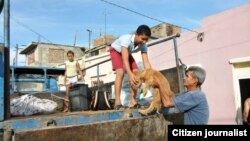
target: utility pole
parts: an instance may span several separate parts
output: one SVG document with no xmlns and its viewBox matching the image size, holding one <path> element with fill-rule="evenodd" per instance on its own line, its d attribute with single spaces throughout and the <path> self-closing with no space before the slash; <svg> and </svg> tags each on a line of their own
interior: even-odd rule
<svg viewBox="0 0 250 141">
<path fill-rule="evenodd" d="M 18 58 L 19 54 L 18 56 L 19 52 L 19 49 L 23 49 L 24 48 L 19 48 L 18 44 L 16 44 L 15 51 L 15 56 L 13 60 L 13 66 L 18 66 Z M 22 46 L 24 46 L 23 44 Z"/>
<path fill-rule="evenodd" d="M 0 15 L 4 6 L 4 0 L 0 0 Z"/>
<path fill-rule="evenodd" d="M 9 57 L 10 39 L 10 0 L 4 0 L 4 53 L 2 58 L 1 54 L 2 56 L 2 52 L 0 55 L 2 63 L 1 61 L 1 64 L 3 66 L 0 66 L 2 71 L 1 70 L 0 77 L 0 105 L 4 105 L 0 107 L 1 114 L 0 115 L 0 121 L 2 121 L 5 119 L 9 119 L 10 117 L 10 85 L 9 87 L 10 81 L 10 74 Z M 1 73 L 4 72 L 4 75 Z M 4 84 L 3 82 L 2 80 L 4 80 Z"/>
<path fill-rule="evenodd" d="M 18 50 L 19 48 L 18 49 L 18 44 L 16 44 L 16 48 L 15 61 L 15 66 L 19 65 L 18 64 L 18 52 L 19 54 Z"/>
<path fill-rule="evenodd" d="M 89 50 L 91 46 L 91 35 L 92 31 L 89 29 L 87 29 L 88 33 L 88 37 L 89 41 L 88 40 L 89 46 Z"/>
<path fill-rule="evenodd" d="M 105 25 L 104 30 L 104 39 L 105 45 L 107 45 L 107 41 L 106 37 L 107 33 L 106 35 L 107 25 L 107 14 L 111 14 L 107 12 L 106 8 L 105 7 L 104 14 L 104 27 Z"/>
</svg>

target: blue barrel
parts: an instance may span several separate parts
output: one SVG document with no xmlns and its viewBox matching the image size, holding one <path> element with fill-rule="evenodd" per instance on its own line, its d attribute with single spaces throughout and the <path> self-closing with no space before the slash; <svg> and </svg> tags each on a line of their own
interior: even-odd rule
<svg viewBox="0 0 250 141">
<path fill-rule="evenodd" d="M 58 88 L 57 82 L 55 78 L 49 78 L 49 81 L 48 88 L 47 88 L 49 92 L 58 92 L 59 91 Z"/>
</svg>

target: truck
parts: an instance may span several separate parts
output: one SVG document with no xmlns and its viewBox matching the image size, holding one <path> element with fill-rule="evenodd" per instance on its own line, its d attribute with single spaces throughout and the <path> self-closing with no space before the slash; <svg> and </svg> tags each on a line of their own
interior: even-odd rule
<svg viewBox="0 0 250 141">
<path fill-rule="evenodd" d="M 18 141 L 25 140 L 30 141 L 37 140 L 35 141 L 51 140 L 55 141 L 60 140 L 70 141 L 87 140 L 92 140 L 96 141 L 103 140 L 160 140 L 166 140 L 168 135 L 168 125 L 177 124 L 183 124 L 183 117 L 182 113 L 178 113 L 166 115 L 153 114 L 148 116 L 144 116 L 139 113 L 137 109 L 115 110 L 111 109 L 105 110 L 92 110 L 76 111 L 67 113 L 63 113 L 59 110 L 50 114 L 43 114 L 27 116 L 13 116 L 10 114 L 10 110 L 5 97 L 5 99 L 1 98 L 5 104 L 0 106 L 4 111 L 4 115 L 0 123 L 0 139 L 7 141 Z M 9 84 L 9 90 L 4 92 L 4 97 L 8 93 L 9 98 L 8 101 L 18 96 L 25 94 L 31 94 L 40 98 L 45 98 L 56 101 L 59 105 L 63 106 L 63 99 L 65 92 L 60 90 L 57 83 L 57 78 L 64 73 L 64 69 L 58 68 L 15 66 L 9 66 L 9 72 L 4 72 L 2 71 L 3 67 L 1 67 L 1 78 L 5 78 L 7 73 L 9 73 L 9 83 L 4 82 L 5 86 Z M 178 68 L 173 68 L 161 71 L 168 79 L 172 85 L 171 86 L 174 91 L 179 91 L 182 85 L 177 82 L 179 76 L 182 76 L 182 73 L 175 73 L 184 68 L 180 67 Z M 100 90 L 106 90 L 98 87 L 99 88 L 89 88 L 93 91 Z M 86 69 L 96 66 L 97 64 L 84 68 Z M 0 85 L 0 89 L 4 90 L 3 85 Z M 103 88 L 111 87 L 106 84 Z M 6 66 L 6 63 L 1 65 Z M 8 117 L 5 115 L 11 115 Z M 175 38 L 175 36 L 170 38 Z"/>
<path fill-rule="evenodd" d="M 97 110 L 79 111 L 66 113 L 58 112 L 50 114 L 46 114 L 26 116 L 11 116 L 10 111 L 10 101 L 13 96 L 21 94 L 36 94 L 40 91 L 40 95 L 49 97 L 50 99 L 52 94 L 61 92 L 57 87 L 56 89 L 54 74 L 60 74 L 63 70 L 39 67 L 41 68 L 11 67 L 9 61 L 9 48 L 10 44 L 9 19 L 9 0 L 1 0 L 0 3 L 0 14 L 4 5 L 4 44 L 0 44 L 0 140 L 7 141 L 60 141 L 74 141 L 85 140 L 100 141 L 119 140 L 123 141 L 132 140 L 167 140 L 168 134 L 168 125 L 177 124 L 183 124 L 183 115 L 180 113 L 165 115 L 154 114 L 149 116 L 142 116 L 136 109 L 118 110 L 108 109 L 110 110 Z M 180 82 L 182 74 L 181 68 L 179 64 L 179 60 L 177 48 L 176 39 L 179 35 L 172 36 L 157 40 L 150 45 L 154 44 L 173 39 L 176 55 L 176 61 L 177 67 L 174 69 L 176 73 L 177 82 Z M 181 90 L 182 84 L 178 83 L 176 89 Z"/>
<path fill-rule="evenodd" d="M 93 140 L 97 141 L 102 140 L 136 140 L 140 139 L 145 140 L 150 140 L 154 139 L 163 140 L 167 139 L 167 125 L 174 123 L 176 124 L 181 123 L 183 117 L 177 114 L 169 115 L 168 117 L 160 115 L 153 115 L 145 117 L 139 114 L 137 110 L 131 110 L 131 109 L 116 111 L 112 109 L 107 110 L 90 110 L 65 113 L 60 112 L 61 110 L 51 114 L 44 114 L 25 116 L 14 116 L 12 115 L 8 118 L 0 122 L 0 139 L 7 141 L 21 141 L 25 140 L 30 141 L 36 140 L 40 141 L 47 140 L 68 140 L 76 141 L 79 140 Z M 31 94 L 37 97 L 50 99 L 54 100 L 58 97 L 63 97 L 65 92 L 58 89 L 56 81 L 58 76 L 62 75 L 64 73 L 64 69 L 58 68 L 36 67 L 24 67 L 10 66 L 10 99 L 27 94 Z M 57 99 L 57 103 L 63 103 L 63 99 Z M 151 134 L 149 130 L 153 130 L 158 129 Z M 170 70 L 171 74 L 176 70 Z M 53 99 L 54 94 L 57 97 Z M 121 129 L 118 133 L 117 129 Z M 139 135 L 143 133 L 143 137 Z M 127 132 L 131 130 L 134 132 Z M 144 130 L 145 127 L 148 130 Z"/>
<path fill-rule="evenodd" d="M 10 66 L 10 94 L 19 93 L 25 93 L 40 92 L 44 91 L 45 92 L 52 92 L 57 93 L 61 91 L 61 89 L 59 89 L 58 82 L 59 77 L 64 75 L 64 71 L 66 71 L 62 68 L 56 68 L 44 67 L 16 66 Z"/>
</svg>

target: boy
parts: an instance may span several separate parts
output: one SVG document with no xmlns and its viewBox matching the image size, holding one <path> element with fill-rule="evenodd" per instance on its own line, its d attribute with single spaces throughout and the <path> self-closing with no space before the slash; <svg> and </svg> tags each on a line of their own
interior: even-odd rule
<svg viewBox="0 0 250 141">
<path fill-rule="evenodd" d="M 70 89 L 74 83 L 76 83 L 78 80 L 78 71 L 80 75 L 80 80 L 84 80 L 83 78 L 83 74 L 79 64 L 78 62 L 74 60 L 74 52 L 72 51 L 68 51 L 67 54 L 68 61 L 65 62 L 65 69 L 64 80 L 64 84 L 66 87 L 65 105 L 65 108 L 63 112 L 67 112 L 71 111 L 69 109 L 69 95 Z"/>
<path fill-rule="evenodd" d="M 135 71 L 139 68 L 138 67 L 132 55 L 132 53 L 136 52 L 141 51 L 142 59 L 144 67 L 145 68 L 151 68 L 151 65 L 148 59 L 146 43 L 151 35 L 151 33 L 150 28 L 146 25 L 140 25 L 137 29 L 135 34 L 127 34 L 120 37 L 114 41 L 111 45 L 110 51 L 110 55 L 112 63 L 113 70 L 117 71 L 116 72 L 115 85 L 115 104 L 114 109 L 119 110 L 125 108 L 121 105 L 121 101 L 120 97 L 122 81 L 124 76 L 124 68 L 128 76 L 130 85 L 135 85 L 137 84 L 137 80 L 132 72 Z M 135 99 L 136 97 L 136 93 L 132 88 L 131 91 L 130 108 L 133 108 L 138 106 Z"/>
</svg>

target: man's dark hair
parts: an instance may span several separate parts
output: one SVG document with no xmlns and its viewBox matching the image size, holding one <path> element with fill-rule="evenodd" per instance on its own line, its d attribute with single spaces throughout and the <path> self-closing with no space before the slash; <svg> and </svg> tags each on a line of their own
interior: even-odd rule
<svg viewBox="0 0 250 141">
<path fill-rule="evenodd" d="M 70 50 L 67 52 L 67 56 L 68 54 L 72 54 L 74 57 L 74 52 Z"/>
<path fill-rule="evenodd" d="M 139 35 L 145 35 L 149 37 L 151 36 L 151 32 L 150 28 L 146 25 L 141 25 L 137 28 L 136 33 Z"/>
</svg>

